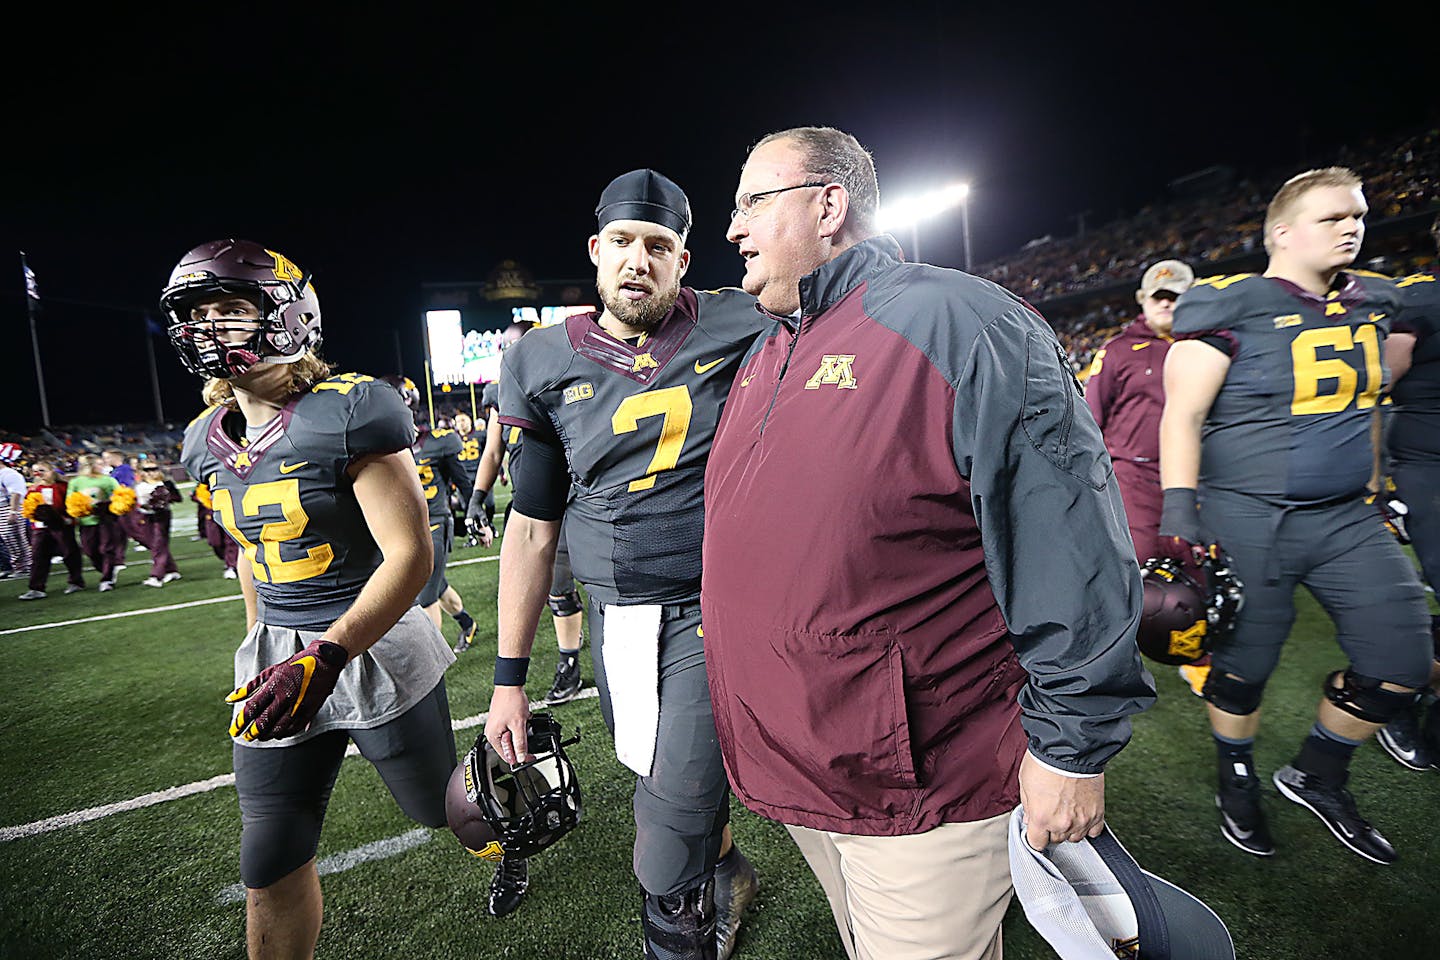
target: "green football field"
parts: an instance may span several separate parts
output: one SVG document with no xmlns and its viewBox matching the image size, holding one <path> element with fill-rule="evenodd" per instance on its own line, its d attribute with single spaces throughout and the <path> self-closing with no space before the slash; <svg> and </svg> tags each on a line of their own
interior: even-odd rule
<svg viewBox="0 0 1440 960">
<path fill-rule="evenodd" d="M 22 582 L 0 584 L 0 957 L 237 958 L 245 954 L 237 858 L 240 818 L 233 787 L 225 694 L 231 689 L 231 656 L 245 626 L 238 590 L 203 543 L 194 541 L 189 504 L 179 507 L 173 544 L 184 578 L 160 590 L 144 587 L 148 556 L 132 548 L 117 591 L 101 596 L 92 571 L 87 592 L 65 597 L 60 567 L 43 602 L 19 603 Z M 1312 719 L 1322 676 L 1343 664 L 1329 622 L 1302 592 L 1299 621 L 1268 692 L 1258 755 L 1279 853 L 1267 861 L 1245 855 L 1220 838 L 1213 802 L 1214 757 L 1201 704 L 1169 668 L 1158 669 L 1159 703 L 1135 722 L 1135 738 L 1106 774 L 1109 823 L 1141 865 L 1204 898 L 1227 923 L 1243 958 L 1440 957 L 1440 839 L 1434 827 L 1440 808 L 1440 774 L 1407 772 L 1371 744 L 1360 749 L 1351 781 L 1362 808 L 1402 852 L 1399 865 L 1380 868 L 1345 851 L 1311 815 L 1277 796 L 1267 775 L 1289 759 Z M 576 833 L 531 862 L 531 893 L 518 913 L 498 921 L 483 910 L 492 866 L 466 854 L 447 830 L 420 829 L 401 814 L 368 763 L 347 758 L 335 790 L 319 853 L 327 909 L 319 955 L 346 958 L 639 958 L 638 895 L 630 864 L 632 775 L 617 762 L 594 697 L 555 708 L 563 723 L 584 737 L 572 751 L 584 791 L 585 819 Z M 738 956 L 769 960 L 844 958 L 821 891 L 783 829 L 734 805 L 733 832 L 762 876 L 761 893 L 742 934 Z M 465 751 L 483 726 L 495 649 L 496 550 L 461 548 L 453 555 L 449 577 L 481 624 L 478 643 L 449 670 L 447 683 L 458 748 Z M 1013 904 L 1004 932 L 1008 959 L 1054 957 Z M 554 643 L 546 615 L 532 670 L 531 696 L 543 695 L 554 667 Z M 593 678 L 587 647 L 583 674 Z"/>
</svg>

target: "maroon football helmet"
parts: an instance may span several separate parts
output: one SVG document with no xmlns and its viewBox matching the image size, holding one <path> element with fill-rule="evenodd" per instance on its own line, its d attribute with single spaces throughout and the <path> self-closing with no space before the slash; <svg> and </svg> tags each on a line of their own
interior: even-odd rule
<svg viewBox="0 0 1440 960">
<path fill-rule="evenodd" d="M 309 350 L 318 350 L 322 342 L 320 308 L 311 278 L 286 257 L 250 241 L 229 239 L 206 243 L 188 252 L 174 269 L 159 303 L 168 317 L 168 336 L 184 367 L 200 376 L 227 379 L 240 375 L 258 362 L 289 363 L 299 360 Z M 190 311 L 196 303 L 227 294 L 239 295 L 255 303 L 262 316 L 258 327 L 243 343 L 226 342 L 214 320 L 193 320 Z"/>
<path fill-rule="evenodd" d="M 1142 568 L 1143 606 L 1137 641 L 1140 651 L 1157 662 L 1173 665 L 1192 663 L 1204 657 L 1216 644 L 1225 641 L 1233 630 L 1235 618 L 1243 604 L 1243 584 L 1230 568 L 1229 559 L 1222 554 L 1219 560 L 1207 560 L 1202 569 L 1207 584 L 1203 585 L 1190 576 L 1180 563 L 1170 558 L 1151 558 Z"/>
<path fill-rule="evenodd" d="M 526 859 L 555 843 L 579 824 L 582 812 L 580 788 L 573 765 L 563 748 L 578 742 L 579 735 L 565 739 L 559 723 L 548 712 L 532 714 L 527 725 L 528 746 L 536 759 L 511 766 L 502 759 L 482 733 L 464 759 L 452 773 L 446 792 L 447 823 L 457 838 L 475 856 L 499 862 L 503 858 Z"/>
</svg>

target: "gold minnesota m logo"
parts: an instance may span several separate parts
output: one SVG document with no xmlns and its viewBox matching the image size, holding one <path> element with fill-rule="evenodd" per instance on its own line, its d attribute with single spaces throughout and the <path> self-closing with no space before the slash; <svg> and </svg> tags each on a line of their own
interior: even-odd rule
<svg viewBox="0 0 1440 960">
<path fill-rule="evenodd" d="M 632 367 L 632 372 L 638 372 L 646 368 L 658 368 L 658 364 L 649 352 L 638 355 L 634 359 Z"/>
<path fill-rule="evenodd" d="M 1188 629 L 1171 631 L 1169 648 L 1172 655 L 1193 658 L 1198 658 L 1203 652 L 1203 639 L 1206 633 L 1207 622 L 1203 620 L 1199 620 Z"/>
<path fill-rule="evenodd" d="M 852 370 L 852 365 L 857 355 L 825 355 L 818 370 L 804 385 L 805 389 L 817 389 L 823 384 L 835 385 L 841 389 L 856 389 L 857 381 Z"/>
</svg>

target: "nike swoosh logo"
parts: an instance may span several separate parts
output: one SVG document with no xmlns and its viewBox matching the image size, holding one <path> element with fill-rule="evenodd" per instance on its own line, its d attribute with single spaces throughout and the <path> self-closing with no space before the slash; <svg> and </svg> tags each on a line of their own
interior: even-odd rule
<svg viewBox="0 0 1440 960">
<path fill-rule="evenodd" d="M 1253 830 L 1247 830 L 1243 829 L 1227 814 L 1222 811 L 1222 815 L 1229 829 L 1237 838 L 1242 840 L 1249 839 L 1253 834 Z"/>
<path fill-rule="evenodd" d="M 740 383 L 742 387 L 748 386 L 749 382 L 753 379 L 754 373 L 742 379 Z"/>
<path fill-rule="evenodd" d="M 1134 352 L 1146 348 L 1152 344 L 1145 342 L 1143 343 L 1133 344 L 1131 348 Z"/>
<path fill-rule="evenodd" d="M 294 662 L 303 669 L 303 677 L 298 696 L 291 711 L 293 716 L 303 701 L 316 666 L 315 656 L 305 656 Z"/>
<path fill-rule="evenodd" d="M 694 366 L 695 374 L 702 375 L 724 361 L 723 357 L 702 365 L 697 359 Z"/>
<path fill-rule="evenodd" d="M 1369 314 L 1369 319 L 1373 322 L 1377 322 L 1382 319 L 1386 317 L 1386 313 L 1373 313 L 1373 312 Z"/>
<path fill-rule="evenodd" d="M 288 474 L 308 464 L 308 461 L 303 461 L 293 464 L 287 464 L 282 460 L 279 470 L 282 475 Z"/>
</svg>

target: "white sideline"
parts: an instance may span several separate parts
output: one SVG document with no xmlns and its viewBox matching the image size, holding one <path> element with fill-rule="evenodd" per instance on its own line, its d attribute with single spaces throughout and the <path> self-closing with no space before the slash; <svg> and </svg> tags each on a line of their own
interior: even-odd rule
<svg viewBox="0 0 1440 960">
<path fill-rule="evenodd" d="M 23 627 L 0 630 L 0 636 L 29 632 L 52 628 L 165 612 L 211 604 L 242 599 L 238 593 L 236 594 L 169 605 L 134 610 L 57 622 L 38 624 Z M 496 561 L 500 558 L 496 555 L 449 562 L 446 568 L 470 564 Z"/>
<path fill-rule="evenodd" d="M 428 828 L 420 827 L 402 834 L 369 843 L 319 860 L 316 864 L 317 873 L 321 876 L 342 872 L 367 862 L 391 857 L 423 844 L 431 837 L 432 831 Z M 221 905 L 230 905 L 244 901 L 246 897 L 245 886 L 237 883 L 222 888 L 216 896 L 216 902 Z"/>
<path fill-rule="evenodd" d="M 25 838 L 100 819 L 116 814 L 151 806 L 168 801 L 212 791 L 221 787 L 234 785 L 234 773 L 229 773 L 151 793 L 127 800 L 79 810 L 23 825 L 0 827 L 0 843 Z M 452 720 L 452 728 L 456 732 L 484 724 L 489 713 L 480 713 L 460 720 Z M 575 700 L 598 697 L 598 688 L 592 686 L 582 689 Z M 347 749 L 345 757 L 358 755 L 358 749 L 352 742 Z M 538 700 L 530 703 L 531 710 L 542 709 L 545 705 Z"/>
</svg>

